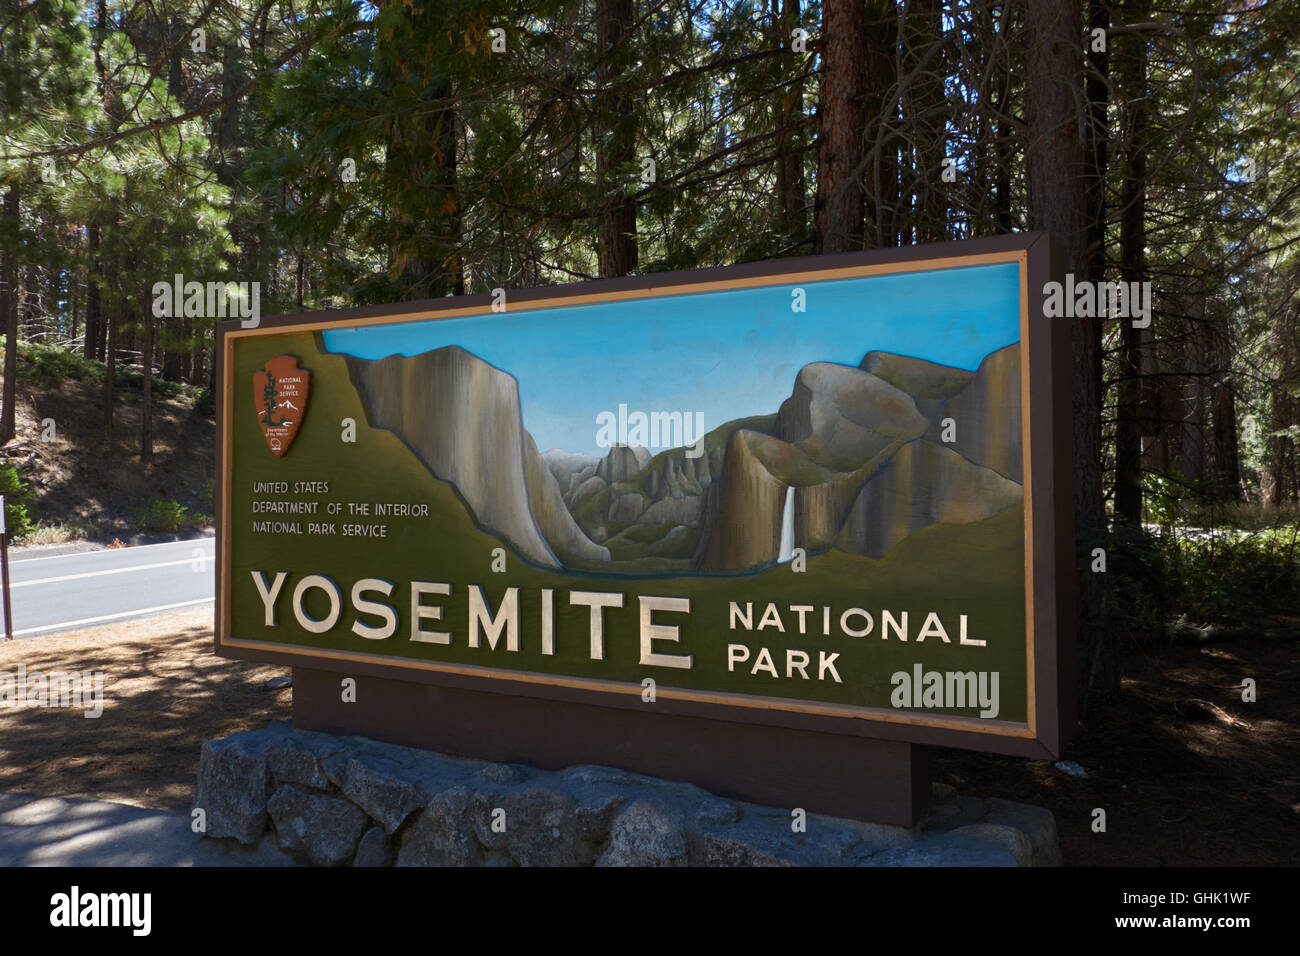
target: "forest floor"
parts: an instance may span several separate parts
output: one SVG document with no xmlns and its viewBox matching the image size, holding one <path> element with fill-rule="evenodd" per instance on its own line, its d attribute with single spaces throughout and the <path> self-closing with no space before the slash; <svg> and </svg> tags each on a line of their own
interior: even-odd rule
<svg viewBox="0 0 1300 956">
<path fill-rule="evenodd" d="M 1063 755 L 1083 767 L 1087 777 L 1071 776 L 1047 762 L 945 749 L 933 753 L 932 776 L 968 795 L 997 797 L 1045 806 L 1055 814 L 1066 866 L 1229 866 L 1294 865 L 1300 858 L 1300 617 L 1278 617 L 1256 624 L 1244 637 L 1198 645 L 1179 643 L 1128 654 L 1119 698 L 1099 707 Z M 1242 681 L 1255 679 L 1257 700 L 1244 703 Z M 1105 832 L 1093 832 L 1095 809 L 1105 810 Z"/>
<path fill-rule="evenodd" d="M 1201 646 L 1171 645 L 1155 653 L 1131 656 L 1120 696 L 1084 727 L 1064 757 L 1085 767 L 1088 777 L 1071 777 L 1047 762 L 952 750 L 935 751 L 931 775 L 967 795 L 999 797 L 1047 807 L 1055 814 L 1066 865 L 1290 865 L 1300 858 L 1300 620 L 1278 618 L 1252 636 Z M 288 674 L 287 668 L 230 661 L 212 655 L 212 611 L 204 610 L 0 645 L 0 671 L 14 671 L 20 662 L 30 671 L 103 671 L 105 707 L 100 719 L 87 719 L 77 710 L 0 707 L 0 791 L 109 800 L 152 809 L 186 811 L 192 801 L 202 743 L 291 716 L 292 690 L 266 688 L 268 678 Z M 1258 702 L 1240 701 L 1240 683 L 1245 676 L 1257 679 Z M 1092 832 L 1094 808 L 1106 810 L 1106 833 Z"/>
<path fill-rule="evenodd" d="M 126 543 L 141 543 L 151 531 L 200 530 L 210 523 L 212 484 L 215 474 L 215 423 L 213 417 L 199 411 L 193 399 L 154 397 L 154 464 L 142 467 L 140 453 L 141 398 L 138 393 L 117 396 L 111 441 L 106 434 L 102 413 L 102 385 L 69 379 L 54 388 L 41 388 L 19 379 L 15 439 L 0 451 L 0 460 L 14 464 L 30 487 L 29 512 L 39 525 L 24 544 L 41 545 L 86 540 L 107 544 L 116 538 Z M 174 502 L 186 509 L 180 529 L 157 527 L 142 515 L 156 501 Z M 53 440 L 45 440 L 52 419 Z"/>
</svg>

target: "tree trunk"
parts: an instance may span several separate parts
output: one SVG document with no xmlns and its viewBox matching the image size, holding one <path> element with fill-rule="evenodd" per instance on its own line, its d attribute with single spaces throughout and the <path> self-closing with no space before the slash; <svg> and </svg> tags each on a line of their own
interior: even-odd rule
<svg viewBox="0 0 1300 956">
<path fill-rule="evenodd" d="M 802 233 L 805 199 L 805 188 L 802 157 L 794 151 L 794 123 L 802 117 L 803 83 L 798 79 L 784 92 L 780 117 L 781 131 L 777 141 L 776 179 L 777 187 L 778 220 L 787 234 Z M 800 12 L 800 0 L 785 0 L 780 18 L 778 42 L 787 46 L 791 41 L 792 31 L 799 26 Z M 802 57 L 795 61 L 796 68 L 802 69 Z"/>
<path fill-rule="evenodd" d="M 818 172 L 816 206 L 817 252 L 838 253 L 862 248 L 864 219 L 864 195 L 861 169 L 867 85 L 865 8 L 862 0 L 823 0 L 821 88 L 819 102 Z"/>
<path fill-rule="evenodd" d="M 107 312 L 103 305 L 102 295 L 101 297 L 100 312 L 100 320 L 98 324 L 98 331 L 96 345 L 96 357 L 101 361 L 106 361 L 108 345 L 107 322 L 106 318 Z"/>
<path fill-rule="evenodd" d="M 119 301 L 118 307 L 110 310 L 106 316 L 105 362 L 106 370 L 103 395 L 103 410 L 105 434 L 111 454 L 113 435 L 114 413 L 114 399 L 117 341 L 117 331 L 120 319 L 118 312 L 121 306 Z"/>
<path fill-rule="evenodd" d="M 1010 113 L 1010 86 L 1011 68 L 1010 63 L 1004 62 L 999 65 L 995 85 L 994 108 L 997 116 L 995 141 L 996 169 L 994 188 L 995 227 L 998 234 L 1010 233 L 1012 226 L 1011 185 L 1013 149 L 1013 135 Z"/>
<path fill-rule="evenodd" d="M 1268 481 L 1262 497 L 1266 506 L 1279 507 L 1288 501 L 1300 505 L 1300 456 L 1297 452 L 1300 423 L 1300 307 L 1293 298 L 1291 303 L 1278 317 L 1272 334 L 1279 366 L 1279 374 L 1270 391 L 1269 436 L 1266 443 L 1265 470 Z M 1294 271 L 1291 279 L 1294 284 L 1296 276 Z"/>
<path fill-rule="evenodd" d="M 1090 0 L 1086 90 L 1089 107 L 1087 138 L 1087 182 L 1089 278 L 1098 282 L 1105 278 L 1106 252 L 1106 185 L 1109 137 L 1108 120 L 1110 60 L 1108 49 L 1097 49 L 1091 34 L 1092 30 L 1108 31 L 1111 25 L 1112 3 L 1108 0 Z M 1141 89 L 1145 89 L 1145 45 L 1139 62 L 1135 64 Z"/>
<path fill-rule="evenodd" d="M 9 182 L 3 205 L 3 217 L 6 221 L 4 232 L 11 235 L 14 240 L 11 250 L 4 254 L 3 273 L 0 277 L 3 288 L 0 292 L 0 320 L 3 324 L 5 343 L 3 389 L 0 395 L 0 446 L 8 444 L 14 437 L 16 425 L 15 407 L 16 399 L 18 320 L 18 275 L 17 236 L 20 217 L 20 192 L 17 180 Z"/>
<path fill-rule="evenodd" d="M 411 87 L 418 91 L 410 106 L 388 120 L 384 186 L 393 226 L 390 243 L 390 272 L 398 277 L 398 295 L 408 300 L 438 297 L 461 290 L 459 278 L 461 271 L 459 241 L 461 215 L 457 192 L 458 119 L 454 103 L 455 91 L 437 61 L 451 40 L 431 0 L 415 0 L 407 6 L 402 24 L 386 38 L 380 81 L 409 96 Z"/>
<path fill-rule="evenodd" d="M 865 102 L 864 107 L 866 143 L 858 142 L 858 151 L 872 158 L 866 169 L 865 218 L 864 242 L 876 248 L 895 247 L 901 241 L 904 222 L 901 207 L 902 188 L 900 175 L 903 158 L 900 153 L 904 144 L 894 131 L 902 127 L 897 69 L 899 38 L 898 6 L 896 0 L 871 0 L 865 25 Z M 906 162 L 911 166 L 910 153 Z"/>
<path fill-rule="evenodd" d="M 180 359 L 178 373 L 178 380 L 187 383 L 192 381 L 196 348 L 195 349 L 193 323 L 191 317 L 181 317 L 181 342 L 179 350 Z"/>
<path fill-rule="evenodd" d="M 941 50 L 936 48 L 943 31 L 941 0 L 914 0 L 904 6 L 903 23 L 904 48 L 903 71 L 907 87 L 901 91 L 905 105 L 904 117 L 910 129 L 913 183 L 909 221 L 915 225 L 915 242 L 941 242 L 949 237 L 947 222 L 951 185 L 942 181 L 946 126 L 945 63 Z"/>
<path fill-rule="evenodd" d="M 88 247 L 87 283 L 85 329 L 83 341 L 83 354 L 88 358 L 104 358 L 100 345 L 102 334 L 102 323 L 101 292 L 98 279 L 100 273 L 99 264 L 100 232 L 99 227 L 95 222 L 87 226 Z"/>
<path fill-rule="evenodd" d="M 1206 460 L 1206 435 L 1208 398 L 1205 372 L 1208 367 L 1212 339 L 1208 334 L 1208 298 L 1206 276 L 1203 268 L 1197 267 L 1190 278 L 1187 291 L 1178 298 L 1183 304 L 1185 333 L 1181 366 L 1188 373 L 1179 385 L 1176 408 L 1179 412 L 1176 439 L 1177 451 L 1176 460 L 1180 472 L 1195 489 L 1203 490 Z"/>
<path fill-rule="evenodd" d="M 70 311 L 70 342 L 75 342 L 77 338 L 81 320 L 79 270 L 73 270 L 67 274 L 68 286 L 68 300 Z"/>
<path fill-rule="evenodd" d="M 1027 167 L 1031 218 L 1034 228 L 1048 230 L 1060 240 L 1066 272 L 1085 278 L 1088 268 L 1087 173 L 1079 110 L 1084 94 L 1081 0 L 1034 0 L 1025 4 L 1026 28 Z M 1072 406 L 1075 478 L 1074 513 L 1079 560 L 1076 565 L 1078 588 L 1077 637 L 1080 709 L 1085 711 L 1092 700 L 1118 690 L 1118 660 L 1106 632 L 1102 603 L 1101 575 L 1093 573 L 1087 556 L 1104 542 L 1106 531 L 1100 479 L 1100 393 L 1097 319 L 1074 319 L 1072 326 Z"/>
<path fill-rule="evenodd" d="M 187 380 L 189 384 L 197 386 L 205 386 L 207 382 L 207 371 L 206 366 L 207 350 L 203 343 L 203 337 L 196 337 L 195 344 L 191 356 L 191 368 Z"/>
<path fill-rule="evenodd" d="M 625 180 L 627 167 L 635 161 L 635 117 L 629 95 L 624 93 L 607 91 L 608 86 L 622 77 L 632 58 L 631 45 L 627 37 L 634 20 L 634 0 L 597 0 L 597 27 L 601 60 L 597 68 L 597 85 L 600 90 L 600 117 L 595 127 L 598 139 L 596 146 L 597 176 L 601 186 L 602 206 L 598 244 L 598 269 L 602 277 L 627 275 L 636 268 L 638 255 L 636 233 L 637 203 L 626 196 L 629 185 Z"/>
<path fill-rule="evenodd" d="M 104 311 L 102 303 L 100 281 L 103 271 L 100 259 L 101 231 L 97 220 L 87 224 L 88 247 L 86 327 L 83 350 L 86 357 L 104 360 L 106 345 L 105 341 L 106 333 Z M 105 74 L 102 56 L 102 46 L 109 25 L 106 0 L 97 0 L 95 26 L 92 32 L 92 43 L 98 96 L 102 102 L 105 95 Z"/>
<path fill-rule="evenodd" d="M 153 371 L 153 355 L 155 331 L 155 320 L 150 309 L 146 306 L 142 311 L 143 333 L 142 366 L 143 380 L 141 414 L 141 464 L 146 467 L 152 464 L 153 456 L 153 397 L 152 393 Z M 144 288 L 141 302 L 148 302 L 148 289 Z"/>
<path fill-rule="evenodd" d="M 1136 526 L 1141 524 L 1143 513 L 1142 480 L 1143 438 L 1155 434 L 1152 425 L 1155 397 L 1154 382 L 1154 353 L 1151 330 L 1136 328 L 1130 319 L 1121 319 L 1121 339 L 1117 388 L 1114 514 L 1116 521 Z M 1141 32 L 1118 38 L 1125 55 L 1118 59 L 1117 79 L 1123 100 L 1123 136 L 1124 172 L 1120 190 L 1120 278 L 1124 283 L 1146 280 L 1145 245 L 1146 162 L 1147 38 Z M 1131 13 L 1140 23 L 1149 11 L 1135 8 Z"/>
<path fill-rule="evenodd" d="M 1239 454 L 1239 429 L 1235 401 L 1235 389 L 1233 381 L 1233 346 L 1228 335 L 1221 332 L 1216 337 L 1216 366 L 1220 373 L 1214 388 L 1212 407 L 1215 474 L 1211 492 L 1219 501 L 1239 501 L 1244 498 Z"/>
<path fill-rule="evenodd" d="M 22 279 L 19 296 L 19 340 L 36 341 L 42 340 L 40 324 L 38 316 L 39 296 L 38 272 L 34 265 L 29 264 L 21 271 Z"/>
</svg>

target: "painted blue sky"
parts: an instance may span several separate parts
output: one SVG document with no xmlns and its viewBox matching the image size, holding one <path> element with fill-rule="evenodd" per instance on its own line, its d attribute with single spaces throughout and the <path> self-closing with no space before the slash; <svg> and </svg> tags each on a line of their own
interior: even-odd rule
<svg viewBox="0 0 1300 956">
<path fill-rule="evenodd" d="M 1017 265 L 1013 263 L 797 284 L 806 291 L 806 313 L 792 313 L 792 284 L 563 308 L 510 311 L 488 315 L 325 331 L 327 350 L 373 359 L 395 354 L 412 355 L 453 344 L 514 375 L 519 383 L 524 424 L 542 450 L 557 448 L 598 455 L 596 416 L 626 403 L 629 411 L 703 412 L 706 432 L 735 418 L 775 412 L 791 392 L 798 369 L 812 362 L 824 361 L 857 366 L 869 350 L 890 351 L 973 370 L 987 353 L 1019 340 L 1019 282 Z"/>
</svg>

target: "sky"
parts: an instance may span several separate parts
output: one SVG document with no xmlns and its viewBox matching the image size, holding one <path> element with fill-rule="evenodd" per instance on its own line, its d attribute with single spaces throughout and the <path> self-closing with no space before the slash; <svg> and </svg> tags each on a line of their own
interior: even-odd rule
<svg viewBox="0 0 1300 956">
<path fill-rule="evenodd" d="M 626 404 L 628 411 L 701 413 L 706 432 L 733 419 L 775 412 L 790 394 L 799 368 L 816 361 L 857 366 L 867 352 L 878 349 L 972 370 L 987 353 L 1019 340 L 1019 274 L 1015 262 L 881 276 L 800 283 L 552 309 L 520 309 L 486 315 L 329 330 L 322 334 L 328 351 L 375 359 L 394 354 L 411 355 L 455 344 L 514 376 L 519 384 L 524 424 L 543 451 L 556 448 L 599 456 L 597 416 Z M 806 292 L 806 312 L 792 312 L 792 291 L 796 285 Z"/>
</svg>

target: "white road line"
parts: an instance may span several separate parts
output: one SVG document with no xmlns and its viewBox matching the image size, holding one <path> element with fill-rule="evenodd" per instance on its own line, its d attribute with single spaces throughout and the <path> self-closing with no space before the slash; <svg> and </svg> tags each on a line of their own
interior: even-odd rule
<svg viewBox="0 0 1300 956">
<path fill-rule="evenodd" d="M 206 555 L 200 558 L 192 558 L 134 566 L 59 576 L 28 581 L 15 582 L 11 584 L 11 589 L 21 587 L 54 583 L 92 577 L 116 574 L 189 564 L 200 561 L 206 564 L 210 556 Z"/>
<path fill-rule="evenodd" d="M 19 630 L 14 632 L 15 638 L 29 634 L 62 628 L 67 629 L 131 616 L 163 611 L 213 602 L 215 598 L 204 598 L 178 603 L 131 610 L 118 613 Z"/>
<path fill-rule="evenodd" d="M 11 560 L 10 566 L 44 560 L 114 554 L 126 551 L 132 551 L 158 547 L 178 546 L 195 542 L 215 542 L 211 536 L 170 542 L 162 542 L 149 545 L 141 545 L 124 548 L 103 548 L 95 550 L 66 552 L 62 554 L 28 558 L 15 558 Z"/>
</svg>

